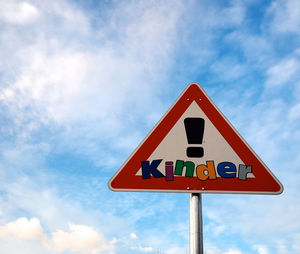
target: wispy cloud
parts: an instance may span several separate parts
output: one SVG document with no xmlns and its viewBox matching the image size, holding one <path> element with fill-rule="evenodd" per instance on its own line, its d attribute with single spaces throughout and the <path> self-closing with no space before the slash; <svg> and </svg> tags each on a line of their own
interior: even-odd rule
<svg viewBox="0 0 300 254">
<path fill-rule="evenodd" d="M 2 105 L 7 106 L 7 112 L 17 138 L 25 139 L 25 142 L 32 142 L 32 137 L 45 128 L 52 130 L 57 127 L 63 131 L 63 138 L 70 139 L 63 142 L 72 146 L 68 148 L 91 157 L 100 163 L 101 159 L 96 159 L 96 154 L 102 154 L 101 158 L 110 157 L 109 153 L 96 148 L 100 143 L 110 147 L 111 140 L 121 132 L 128 133 L 126 126 L 131 125 L 131 130 L 135 129 L 138 123 L 128 113 L 134 111 L 138 114 L 142 114 L 142 108 L 144 109 L 156 100 L 158 87 L 155 81 L 158 74 L 169 68 L 170 60 L 170 54 L 173 48 L 172 42 L 177 37 L 175 27 L 180 15 L 180 2 L 175 3 L 177 7 L 170 12 L 167 4 L 161 5 L 149 5 L 140 1 L 139 6 L 126 4 L 118 6 L 112 10 L 111 19 L 104 26 L 92 28 L 91 17 L 75 8 L 70 7 L 66 2 L 61 3 L 65 8 L 58 7 L 58 3 L 54 1 L 50 4 L 39 6 L 44 19 L 44 23 L 34 23 L 33 30 L 36 36 L 28 43 L 22 41 L 23 34 L 19 34 L 17 30 L 6 35 L 7 41 L 5 48 L 9 48 L 8 43 L 15 37 L 21 42 L 15 46 L 12 53 L 18 58 L 18 64 L 14 67 L 17 72 L 2 91 L 1 96 Z M 79 30 L 83 38 L 71 40 L 64 35 L 79 27 L 85 27 Z M 137 142 L 133 134 L 133 140 L 123 139 L 123 144 L 113 140 L 114 146 L 125 147 Z M 63 25 L 57 29 L 53 25 L 58 16 Z M 84 41 L 94 41 L 90 46 L 92 51 L 85 46 Z M 110 39 L 111 34 L 114 30 L 114 37 Z M 77 142 L 82 144 L 73 146 Z M 98 124 L 97 130 L 93 127 Z M 113 127 L 114 133 L 110 131 Z"/>
<path fill-rule="evenodd" d="M 9 2 L 3 1 L 1 3 L 0 18 L 9 23 L 13 24 L 22 25 L 26 25 L 31 23 L 35 21 L 39 16 L 39 12 L 36 6 L 30 3 L 24 1 L 24 2 L 9 1 Z"/>
<path fill-rule="evenodd" d="M 300 18 L 300 9 L 299 4 L 297 0 L 290 0 L 286 1 L 279 0 L 275 1 L 274 1 L 269 9 L 270 14 L 273 16 L 272 26 L 276 31 L 285 33 L 287 32 L 291 32 L 299 34 Z"/>
<path fill-rule="evenodd" d="M 267 78 L 266 85 L 267 87 L 286 86 L 293 82 L 294 82 L 295 78 L 297 83 L 298 81 L 299 82 L 297 73 L 298 74 L 300 70 L 300 62 L 295 58 L 289 58 L 281 61 L 275 65 L 270 67 L 267 71 Z"/>
</svg>

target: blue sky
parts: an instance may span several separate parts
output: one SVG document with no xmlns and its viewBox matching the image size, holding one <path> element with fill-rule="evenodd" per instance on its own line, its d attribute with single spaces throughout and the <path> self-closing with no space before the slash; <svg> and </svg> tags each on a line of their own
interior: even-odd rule
<svg viewBox="0 0 300 254">
<path fill-rule="evenodd" d="M 108 189 L 107 182 L 190 82 L 198 82 L 246 140 L 285 186 L 285 192 L 279 196 L 235 195 L 209 194 L 203 196 L 205 254 L 273 254 L 300 253 L 299 155 L 300 133 L 300 3 L 296 0 L 188 1 L 65 1 L 2 1 L 0 3 L 0 116 L 0 252 L 4 254 L 18 253 L 27 254 L 71 254 L 76 253 L 91 254 L 164 253 L 171 254 L 188 253 L 189 194 L 137 193 L 112 192 Z"/>
</svg>

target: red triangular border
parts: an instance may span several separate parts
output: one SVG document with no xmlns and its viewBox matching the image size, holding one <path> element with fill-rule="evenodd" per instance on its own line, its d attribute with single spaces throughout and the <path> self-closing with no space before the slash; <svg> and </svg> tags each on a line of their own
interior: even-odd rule
<svg viewBox="0 0 300 254">
<path fill-rule="evenodd" d="M 191 193 L 195 192 L 206 193 L 240 193 L 263 194 L 280 194 L 283 190 L 283 186 L 234 128 L 212 101 L 201 87 L 195 83 L 191 83 L 185 90 L 139 146 L 132 154 L 111 179 L 109 182 L 109 189 L 116 191 L 140 191 L 163 192 L 187 192 Z M 249 178 L 245 181 L 234 178 L 227 179 L 223 178 L 219 178 L 216 180 L 211 180 L 201 181 L 194 177 L 189 178 L 185 177 L 176 177 L 174 181 L 166 181 L 165 178 L 154 178 L 143 180 L 141 176 L 135 175 L 141 167 L 141 161 L 146 161 L 161 142 L 166 136 L 194 100 L 228 143 L 244 163 L 246 165 L 251 165 L 256 178 Z"/>
</svg>

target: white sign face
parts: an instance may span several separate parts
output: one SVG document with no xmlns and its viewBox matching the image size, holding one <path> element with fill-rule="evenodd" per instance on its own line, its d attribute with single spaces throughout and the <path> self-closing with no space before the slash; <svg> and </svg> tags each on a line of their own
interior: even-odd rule
<svg viewBox="0 0 300 254">
<path fill-rule="evenodd" d="M 171 130 L 153 152 L 147 160 L 152 161 L 161 158 L 167 158 L 167 160 L 176 162 L 179 159 L 187 161 L 191 161 L 196 164 L 202 164 L 213 159 L 215 166 L 222 162 L 227 161 L 234 163 L 236 165 L 243 164 L 243 162 L 224 138 L 197 104 L 196 102 L 192 102 L 185 112 L 178 120 Z M 189 144 L 187 137 L 187 130 L 185 127 L 184 120 L 188 118 L 199 118 L 204 120 L 203 138 L 201 143 L 195 144 Z M 187 157 L 187 147 L 199 147 L 203 148 L 203 156 L 199 157 Z M 163 161 L 157 168 L 162 173 L 164 173 L 165 169 Z M 136 175 L 142 175 L 142 169 L 140 168 Z M 253 173 L 249 173 L 246 177 L 254 177 Z M 194 176 L 196 176 L 196 171 L 194 171 Z"/>
</svg>

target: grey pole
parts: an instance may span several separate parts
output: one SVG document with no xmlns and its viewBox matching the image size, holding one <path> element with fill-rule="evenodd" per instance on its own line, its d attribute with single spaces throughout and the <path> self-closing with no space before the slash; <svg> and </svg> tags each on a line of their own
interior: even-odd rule
<svg viewBox="0 0 300 254">
<path fill-rule="evenodd" d="M 203 254 L 203 233 L 202 214 L 202 200 L 201 193 L 191 193 L 190 196 L 190 254 Z"/>
</svg>

